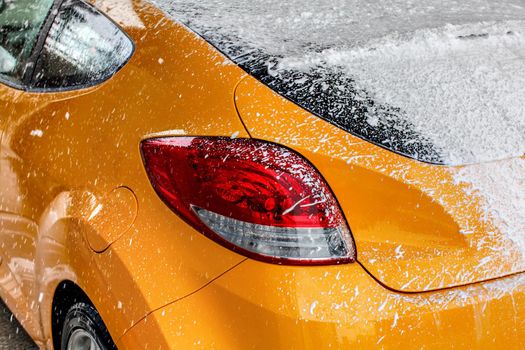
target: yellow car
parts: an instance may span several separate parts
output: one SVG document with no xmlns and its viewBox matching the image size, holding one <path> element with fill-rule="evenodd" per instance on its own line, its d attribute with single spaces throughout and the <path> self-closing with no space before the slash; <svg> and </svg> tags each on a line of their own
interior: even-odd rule
<svg viewBox="0 0 525 350">
<path fill-rule="evenodd" d="M 523 99 L 525 95 L 525 7 L 520 0 L 412 1 L 280 1 L 68 0 L 0 0 L 0 296 L 41 349 L 398 349 L 521 349 L 525 341 L 525 132 Z"/>
</svg>

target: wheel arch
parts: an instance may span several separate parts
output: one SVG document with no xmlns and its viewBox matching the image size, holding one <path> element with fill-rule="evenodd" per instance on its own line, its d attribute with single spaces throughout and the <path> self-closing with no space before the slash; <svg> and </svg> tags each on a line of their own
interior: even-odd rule
<svg viewBox="0 0 525 350">
<path fill-rule="evenodd" d="M 84 301 L 98 310 L 112 337 L 117 340 L 132 324 L 134 320 L 140 319 L 148 311 L 140 290 L 136 288 L 128 266 L 124 265 L 121 260 L 121 253 L 118 248 L 109 248 L 103 252 L 95 252 L 88 242 L 88 237 L 98 235 L 101 229 L 85 218 L 93 211 L 92 195 L 90 192 L 63 192 L 50 204 L 39 223 L 40 230 L 36 248 L 35 269 L 36 283 L 32 301 L 38 305 L 38 315 L 46 349 L 51 349 L 57 346 L 57 334 L 61 329 L 64 314 L 75 300 Z"/>
<path fill-rule="evenodd" d="M 60 349 L 61 338 L 64 321 L 68 310 L 76 303 L 82 302 L 90 305 L 96 309 L 92 302 L 85 292 L 74 282 L 69 280 L 64 280 L 58 284 L 52 299 L 51 324 L 51 341 L 54 349 Z"/>
</svg>

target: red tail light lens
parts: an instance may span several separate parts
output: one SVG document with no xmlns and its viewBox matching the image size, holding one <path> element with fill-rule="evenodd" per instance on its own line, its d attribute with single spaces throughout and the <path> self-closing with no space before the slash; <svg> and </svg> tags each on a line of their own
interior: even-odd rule
<svg viewBox="0 0 525 350">
<path fill-rule="evenodd" d="M 349 229 L 336 200 L 324 180 L 311 164 L 295 152 L 272 143 L 249 139 L 208 138 L 204 137 L 174 137 L 142 141 L 141 148 L 145 164 L 151 183 L 158 194 L 171 209 L 196 229 L 221 244 L 237 252 L 256 259 L 274 263 L 319 265 L 351 262 L 355 261 L 355 250 Z"/>
</svg>

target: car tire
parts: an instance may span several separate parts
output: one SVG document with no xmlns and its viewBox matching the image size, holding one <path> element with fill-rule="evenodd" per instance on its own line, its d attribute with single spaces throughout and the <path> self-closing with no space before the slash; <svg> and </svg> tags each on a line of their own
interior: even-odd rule
<svg viewBox="0 0 525 350">
<path fill-rule="evenodd" d="M 98 312 L 95 308 L 88 304 L 84 303 L 77 303 L 72 306 L 67 313 L 64 322 L 62 330 L 61 345 L 61 350 L 112 350 L 117 349 L 111 337 Z"/>
</svg>

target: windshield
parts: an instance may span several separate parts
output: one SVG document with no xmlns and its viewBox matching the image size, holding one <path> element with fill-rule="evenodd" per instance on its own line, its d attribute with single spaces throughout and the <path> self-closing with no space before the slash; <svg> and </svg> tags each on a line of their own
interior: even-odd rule
<svg viewBox="0 0 525 350">
<path fill-rule="evenodd" d="M 525 155 L 525 107 L 522 101 L 525 95 L 525 4 L 519 0 L 475 0 L 369 1 L 359 0 L 299 1 L 209 1 L 155 0 L 156 5 L 202 36 L 243 68 L 274 90 L 322 118 L 357 136 L 401 154 L 426 162 L 452 165 L 482 162 Z"/>
</svg>

